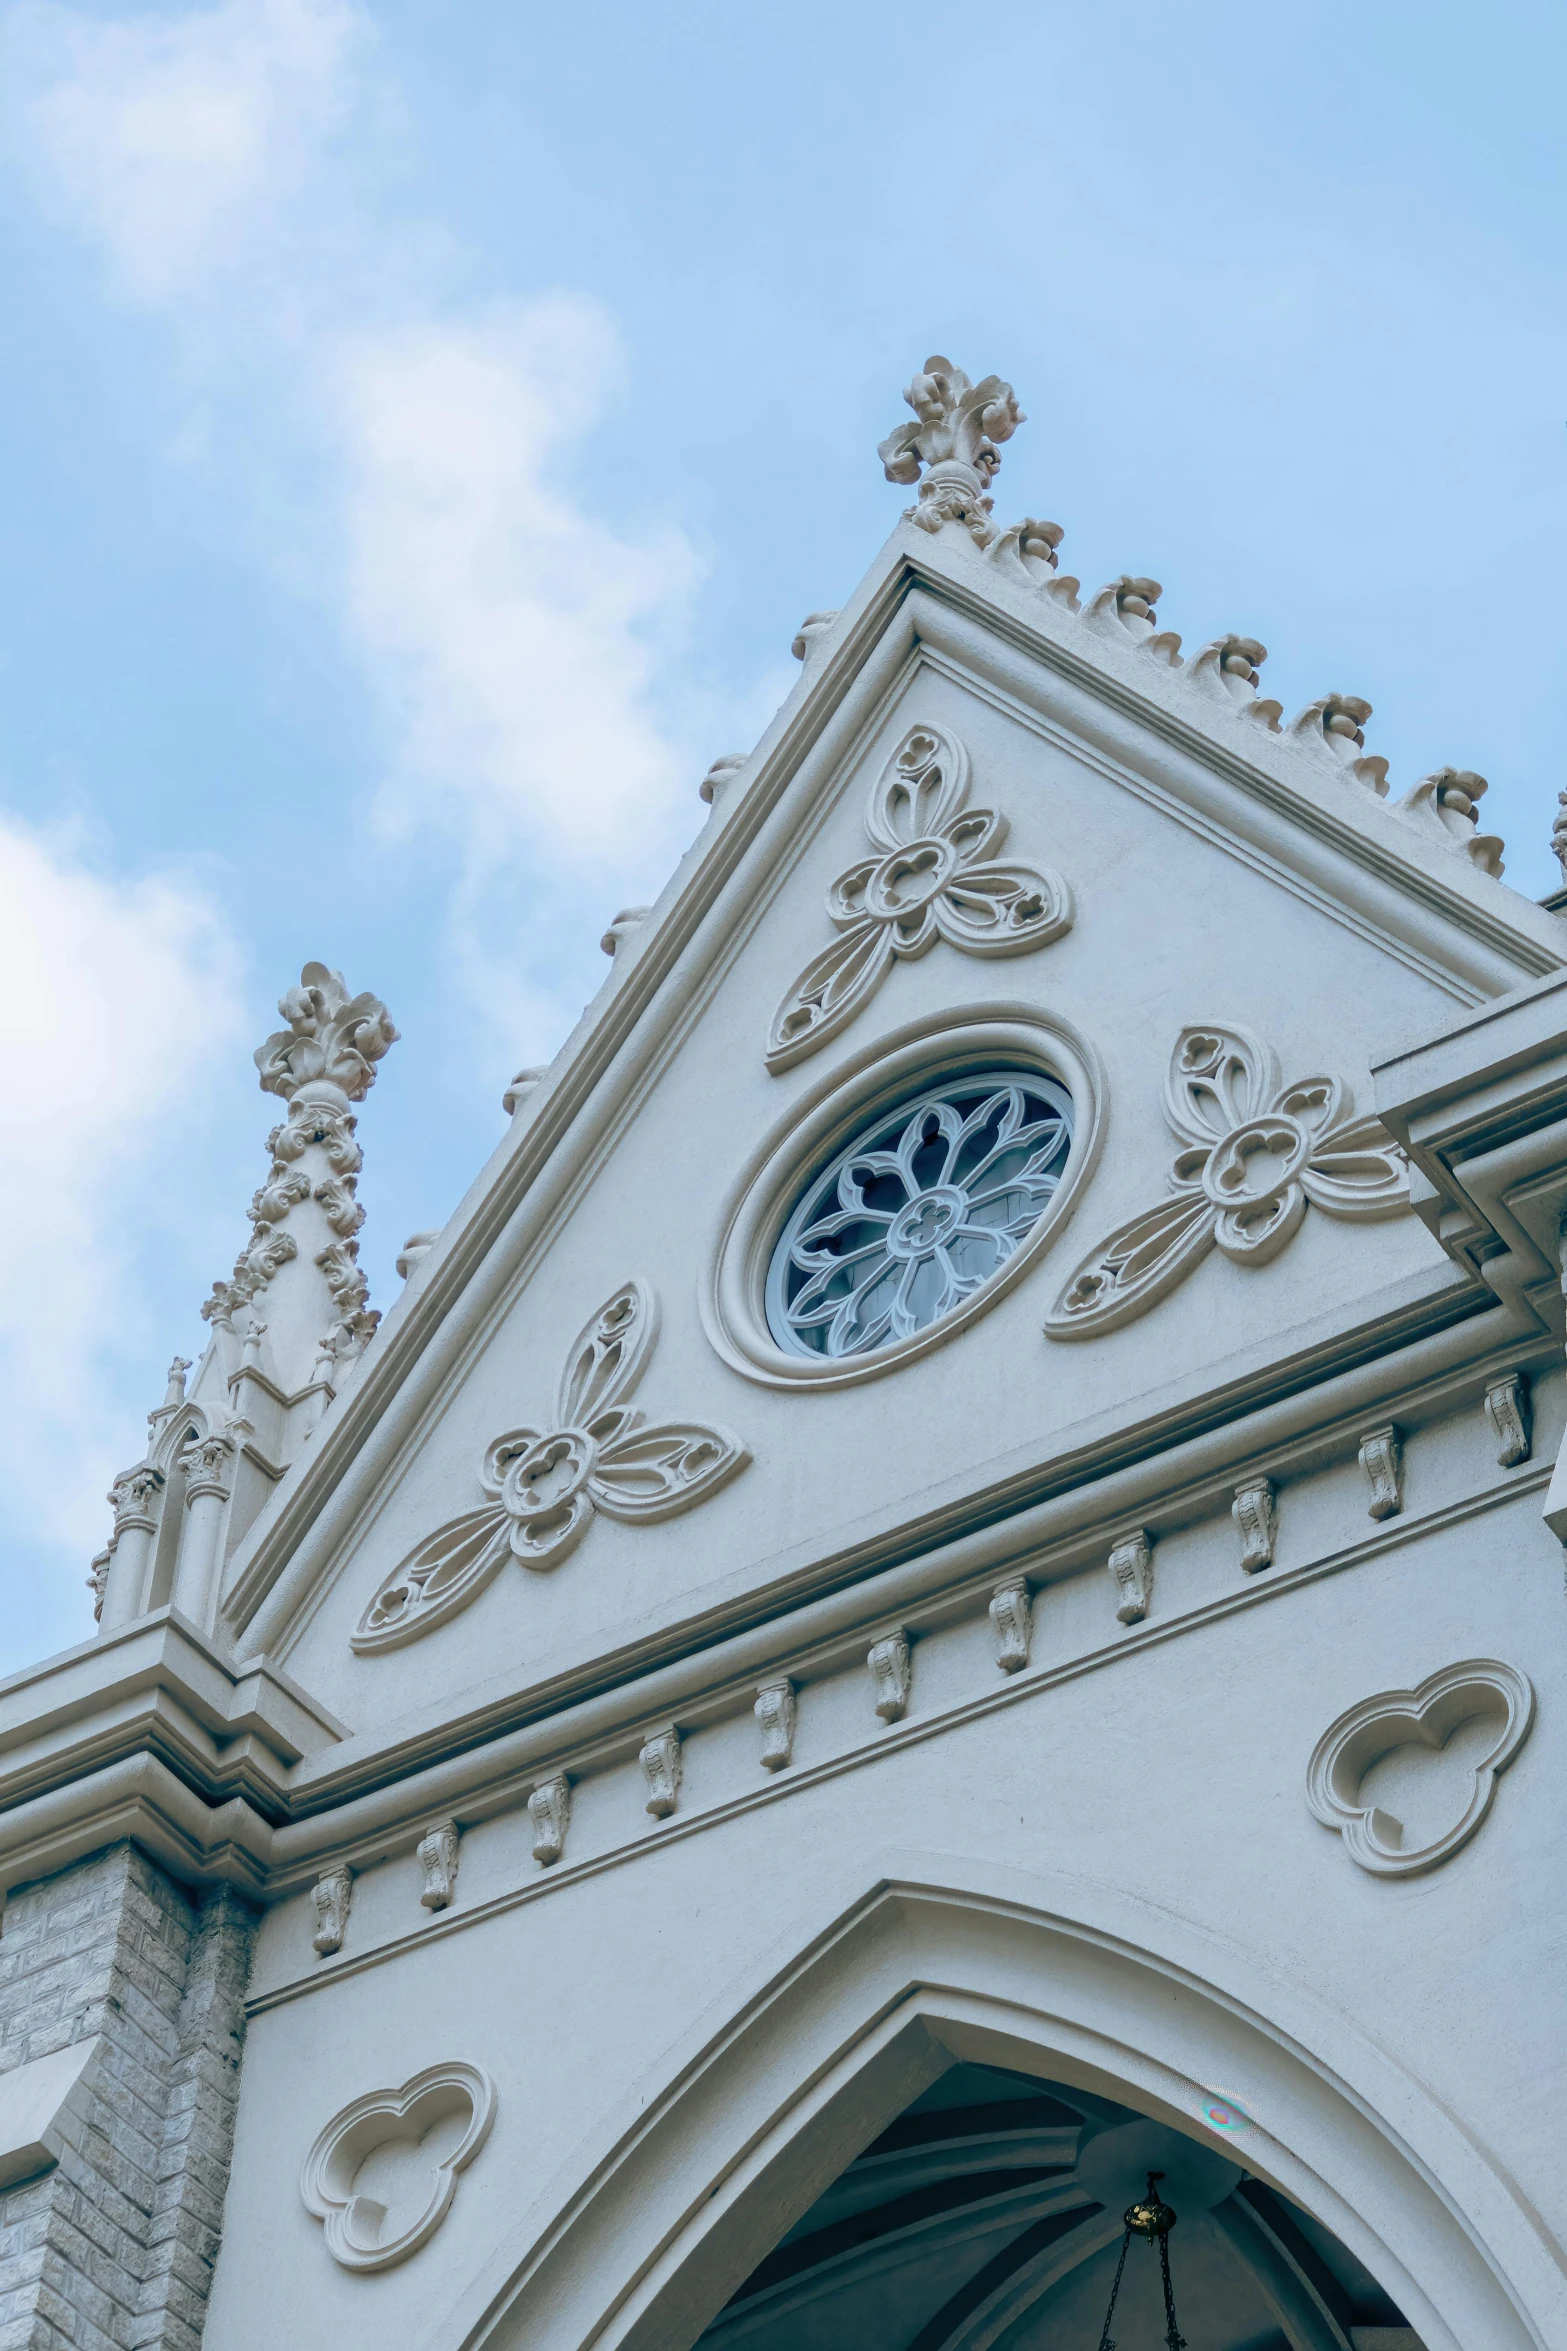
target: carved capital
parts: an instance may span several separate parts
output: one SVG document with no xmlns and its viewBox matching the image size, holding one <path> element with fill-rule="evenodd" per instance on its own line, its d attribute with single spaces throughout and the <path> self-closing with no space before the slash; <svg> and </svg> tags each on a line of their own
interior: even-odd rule
<svg viewBox="0 0 1567 2351">
<path fill-rule="evenodd" d="M 116 1480 L 107 1497 L 115 1514 L 114 1533 L 116 1541 L 129 1529 L 152 1531 L 156 1523 L 151 1506 L 166 1483 L 163 1472 L 150 1463 L 139 1465 Z"/>
<path fill-rule="evenodd" d="M 205 1496 L 228 1498 L 232 1465 L 238 1449 L 235 1435 L 226 1428 L 211 1432 L 188 1449 L 184 1457 L 187 1469 L 186 1506 Z"/>
<path fill-rule="evenodd" d="M 338 1952 L 343 1944 L 352 1901 L 352 1872 L 343 1864 L 326 1871 L 313 1887 L 311 1898 L 317 1924 L 312 1940 L 316 1953 L 323 1957 Z"/>
<path fill-rule="evenodd" d="M 1108 1561 L 1109 1574 L 1118 1599 L 1116 1614 L 1118 1622 L 1128 1626 L 1145 1619 L 1151 1608 L 1153 1581 L 1152 1545 L 1145 1530 L 1135 1527 L 1113 1539 Z"/>
<path fill-rule="evenodd" d="M 254 1056 L 262 1088 L 289 1100 L 302 1085 L 325 1081 L 351 1101 L 363 1100 L 375 1078 L 375 1064 L 399 1037 L 382 1002 L 368 991 L 350 998 L 341 974 L 313 961 L 304 965 L 299 986 L 287 990 L 278 1003 L 286 1026 L 258 1047 Z"/>
<path fill-rule="evenodd" d="M 1403 1503 L 1403 1462 L 1401 1441 L 1396 1427 L 1389 1425 L 1363 1434 L 1359 1446 L 1359 1462 L 1370 1483 L 1371 1493 L 1368 1510 L 1373 1519 L 1382 1520 L 1399 1513 Z"/>
<path fill-rule="evenodd" d="M 1485 1392 L 1484 1409 L 1496 1441 L 1498 1464 L 1506 1469 L 1515 1466 L 1531 1457 L 1531 1411 L 1528 1384 L 1520 1373 L 1512 1373 L 1491 1383 Z"/>
<path fill-rule="evenodd" d="M 534 1831 L 533 1852 L 535 1859 L 546 1867 L 562 1859 L 570 1815 L 570 1780 L 562 1773 L 534 1788 L 528 1799 L 528 1807 Z"/>
<path fill-rule="evenodd" d="M 641 1747 L 639 1759 L 648 1787 L 645 1809 L 654 1818 L 661 1819 L 672 1815 L 677 1808 L 683 1772 L 683 1751 L 679 1730 L 670 1724 L 652 1734 Z"/>
<path fill-rule="evenodd" d="M 1273 1485 L 1265 1476 L 1245 1481 L 1236 1487 L 1231 1511 L 1241 1540 L 1241 1566 L 1252 1574 L 1273 1564 L 1276 1527 L 1276 1500 Z"/>
<path fill-rule="evenodd" d="M 899 1720 L 907 1713 L 911 1684 L 911 1658 L 908 1640 L 902 1630 L 896 1630 L 874 1644 L 868 1653 L 867 1664 L 875 1691 L 875 1714 L 889 1725 Z"/>
<path fill-rule="evenodd" d="M 761 1763 L 766 1770 L 778 1771 L 791 1763 L 796 1723 L 796 1696 L 793 1683 L 786 1678 L 764 1686 L 758 1690 L 754 1708 L 755 1717 L 762 1730 Z"/>
<path fill-rule="evenodd" d="M 459 1853 L 459 1832 L 454 1821 L 446 1821 L 429 1830 L 420 1840 L 416 1848 L 416 1858 L 424 1876 L 424 1884 L 419 1897 L 422 1906 L 432 1911 L 448 1908 L 454 1899 Z"/>
<path fill-rule="evenodd" d="M 990 1600 L 988 1612 L 995 1636 L 997 1665 L 1004 1672 L 1017 1672 L 1029 1663 L 1032 1631 L 1030 1590 L 1026 1577 L 1013 1577 L 997 1586 Z"/>
</svg>

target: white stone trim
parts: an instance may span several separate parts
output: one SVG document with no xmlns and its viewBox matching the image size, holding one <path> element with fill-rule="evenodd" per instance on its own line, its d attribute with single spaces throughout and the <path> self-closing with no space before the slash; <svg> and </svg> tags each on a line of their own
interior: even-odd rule
<svg viewBox="0 0 1567 2351">
<path fill-rule="evenodd" d="M 1481 1659 L 1453 1664 L 1432 1674 L 1413 1688 L 1380 1692 L 1349 1709 L 1322 1735 L 1307 1767 L 1307 1801 L 1317 1820 L 1342 1833 L 1349 1856 L 1363 1869 L 1380 1876 L 1407 1876 L 1426 1871 L 1452 1858 L 1475 1834 L 1491 1809 L 1498 1775 L 1512 1762 L 1530 1732 L 1534 1710 L 1534 1689 L 1525 1673 L 1502 1661 Z M 1486 1697 L 1502 1701 L 1503 1721 L 1488 1750 L 1473 1767 L 1473 1789 L 1461 1817 L 1449 1830 L 1422 1847 L 1404 1848 L 1401 1821 L 1381 1808 L 1359 1802 L 1364 1775 L 1383 1754 L 1403 1743 L 1438 1749 L 1464 1721 L 1474 1718 Z"/>
<path fill-rule="evenodd" d="M 342 2267 L 365 2274 L 386 2269 L 409 2257 L 427 2243 L 450 2209 L 460 2174 L 480 2152 L 494 2121 L 497 2092 L 486 2070 L 460 2060 L 428 2067 L 398 2088 L 371 2091 L 352 2102 L 327 2123 L 310 2149 L 301 2174 L 300 2193 L 308 2211 L 324 2224 L 327 2249 Z M 447 2114 L 466 2110 L 469 2119 L 458 2142 L 433 2168 L 430 2193 L 421 2211 L 398 2235 L 382 2243 L 378 2235 L 385 2208 L 354 2192 L 354 2176 L 375 2148 L 386 2141 L 406 2137 L 410 2126 L 421 2135 Z"/>
</svg>

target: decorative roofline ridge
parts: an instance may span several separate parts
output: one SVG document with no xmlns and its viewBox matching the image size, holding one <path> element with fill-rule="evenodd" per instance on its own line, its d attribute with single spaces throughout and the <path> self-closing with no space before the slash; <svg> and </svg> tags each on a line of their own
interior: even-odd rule
<svg viewBox="0 0 1567 2351">
<path fill-rule="evenodd" d="M 1002 529 L 993 524 L 990 488 L 1001 461 L 998 447 L 1026 420 L 1011 385 L 992 374 L 976 385 L 949 360 L 937 354 L 914 377 L 903 395 L 918 421 L 895 428 L 877 447 L 887 479 L 899 484 L 919 482 L 919 502 L 905 518 L 933 535 L 955 524 L 1011 584 L 1045 596 L 1103 638 L 1130 643 L 1185 680 L 1216 710 L 1221 707 L 1274 735 L 1318 769 L 1387 799 L 1387 759 L 1364 749 L 1370 701 L 1345 692 L 1320 695 L 1282 727 L 1282 705 L 1257 693 L 1266 648 L 1254 638 L 1233 633 L 1214 639 L 1190 659 L 1181 655 L 1179 634 L 1157 628 L 1158 581 L 1123 573 L 1082 602 L 1079 579 L 1059 572 L 1060 524 L 1030 516 Z M 1430 844 L 1441 846 L 1493 878 L 1502 877 L 1503 840 L 1478 830 L 1477 804 L 1487 779 L 1468 769 L 1442 768 L 1422 778 L 1389 809 Z M 1565 791 L 1551 840 L 1567 883 L 1567 795 Z M 808 651 L 809 621 L 793 649 L 803 658 Z"/>
</svg>

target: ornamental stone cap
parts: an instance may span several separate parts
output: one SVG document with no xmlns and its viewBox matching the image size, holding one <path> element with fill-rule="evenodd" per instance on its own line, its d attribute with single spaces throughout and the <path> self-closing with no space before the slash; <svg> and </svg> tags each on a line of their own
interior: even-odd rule
<svg viewBox="0 0 1567 2351">
<path fill-rule="evenodd" d="M 290 1100 L 303 1084 L 327 1082 L 353 1103 L 364 1099 L 375 1079 L 374 1065 L 399 1037 L 384 1005 L 373 993 L 363 992 L 350 998 L 342 974 L 314 961 L 304 965 L 299 986 L 289 988 L 279 1000 L 279 1011 L 288 1025 L 257 1048 L 254 1056 L 262 1089 Z"/>
</svg>

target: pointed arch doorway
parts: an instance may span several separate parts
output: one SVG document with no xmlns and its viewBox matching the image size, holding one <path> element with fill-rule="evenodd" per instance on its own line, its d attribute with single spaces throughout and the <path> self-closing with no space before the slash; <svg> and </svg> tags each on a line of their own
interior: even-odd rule
<svg viewBox="0 0 1567 2351">
<path fill-rule="evenodd" d="M 736 2330 L 782 2280 L 769 2266 L 813 2234 L 833 2195 L 853 2200 L 878 2154 L 944 2111 L 939 2084 L 979 2104 L 1042 2104 L 1027 2127 L 1075 2133 L 1072 2164 L 1017 2166 L 1035 2173 L 1076 2170 L 1088 2140 L 1131 2119 L 1221 2156 L 1246 2174 L 1248 2210 L 1190 2234 L 1210 2239 L 1206 2269 L 1229 2261 L 1265 2306 L 1261 2338 L 1244 2351 L 1552 2351 L 1563 2286 L 1558 2251 L 1515 2186 L 1418 2077 L 1301 1985 L 1167 1911 L 1090 1882 L 971 1865 L 950 1855 L 902 1858 L 850 1900 L 834 1901 L 781 1962 L 734 1988 L 654 2068 L 585 2146 L 560 2195 L 519 2222 L 429 2351 L 816 2351 L 799 2327 L 771 2341 Z M 913 2351 L 920 2329 L 946 2318 L 947 2336 L 918 2351 L 1059 2351 L 1027 2341 L 1028 2296 L 1040 2272 L 1012 2279 L 1022 2305 L 988 2338 L 970 2310 L 950 2307 L 979 2271 L 960 2279 L 906 2339 L 877 2329 L 875 2351 Z M 1024 2260 L 1094 2226 L 1078 2181 L 1057 2212 L 1031 2211 L 1024 2224 L 1062 2223 L 1023 2251 Z M 1080 2236 L 1062 2273 L 1097 2286 L 1093 2265 L 1120 2222 L 1107 2203 L 1098 2245 Z M 1328 2303 L 1314 2336 L 1300 2283 L 1325 2267 L 1348 2300 Z M 1358 2307 L 1397 2314 L 1384 2342 Z M 1229 2260 L 1236 2232 L 1250 2232 L 1248 2258 Z M 1237 2351 L 1189 2332 L 1191 2351 Z M 1128 2326 L 1121 2351 L 1145 2351 Z"/>
<path fill-rule="evenodd" d="M 700 2351 L 955 2351 L 1097 2351 L 1112 2290 L 1118 2290 L 1113 2330 L 1120 2351 L 1164 2351 L 1167 2324 L 1154 2245 L 1134 2239 L 1122 2264 L 1123 2213 L 1155 2175 L 1161 2198 L 1177 2212 L 1170 2257 L 1182 2333 L 1193 2351 L 1423 2351 L 1403 2312 L 1334 2234 L 1221 2151 L 1077 2086 L 959 2060 L 864 2150 L 757 2266 L 698 2340 Z"/>
</svg>

